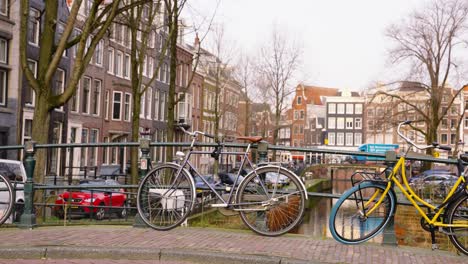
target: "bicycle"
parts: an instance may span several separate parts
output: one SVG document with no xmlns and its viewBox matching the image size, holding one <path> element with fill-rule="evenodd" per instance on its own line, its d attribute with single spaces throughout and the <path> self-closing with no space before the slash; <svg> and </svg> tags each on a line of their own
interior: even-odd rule
<svg viewBox="0 0 468 264">
<path fill-rule="evenodd" d="M 194 146 L 199 135 L 214 139 L 214 136 L 200 131 L 189 132 L 180 127 L 183 132 L 191 137 L 191 145 L 186 154 L 180 155 L 182 160 L 177 163 L 173 162 L 164 163 L 150 170 L 140 183 L 137 194 L 137 209 L 143 221 L 151 228 L 162 231 L 169 230 L 183 223 L 194 207 L 196 196 L 196 191 L 193 176 L 198 175 L 220 203 L 211 204 L 211 208 L 218 208 L 232 210 L 239 213 L 242 220 L 246 226 L 258 234 L 268 236 L 278 236 L 288 232 L 299 224 L 304 213 L 307 193 L 304 185 L 297 175 L 283 167 L 272 164 L 261 164 L 255 168 L 248 156 L 252 144 L 257 143 L 263 139 L 259 137 L 236 137 L 240 140 L 245 140 L 249 142 L 245 152 L 223 151 L 224 143 L 219 140 L 213 151 L 194 150 Z M 236 175 L 234 184 L 225 188 L 227 195 L 223 195 L 222 191 L 208 182 L 191 163 L 190 158 L 192 154 L 198 155 L 203 154 L 209 154 L 216 160 L 225 155 L 232 155 L 241 156 L 240 167 Z M 241 171 L 247 164 L 253 170 L 241 180 Z"/>
<path fill-rule="evenodd" d="M 395 213 L 397 204 L 397 197 L 394 189 L 396 185 L 421 215 L 421 225 L 423 229 L 431 233 L 432 250 L 438 248 L 435 238 L 435 230 L 448 236 L 452 244 L 463 254 L 468 255 L 468 202 L 467 183 L 465 177 L 464 162 L 468 162 L 468 154 L 460 155 L 457 166 L 459 173 L 459 177 L 441 204 L 436 204 L 432 201 L 426 201 L 415 193 L 406 178 L 405 159 L 409 151 L 413 147 L 422 150 L 433 148 L 450 151 L 451 147 L 435 144 L 419 147 L 413 142 L 402 134 L 400 130 L 403 125 L 409 125 L 412 121 L 406 121 L 399 124 L 397 131 L 400 137 L 407 141 L 409 146 L 405 153 L 401 155 L 393 169 L 389 170 L 388 177 L 384 171 L 380 177 L 365 177 L 342 195 L 333 207 L 329 219 L 329 228 L 334 239 L 345 244 L 357 244 L 370 240 L 383 230 Z M 400 171 L 402 184 L 397 176 Z M 423 207 L 427 207 L 428 213 L 424 212 Z"/>
<path fill-rule="evenodd" d="M 0 175 L 0 225 L 4 223 L 9 217 L 12 211 L 15 202 L 13 189 L 8 179 L 8 178 L 1 174 Z"/>
</svg>

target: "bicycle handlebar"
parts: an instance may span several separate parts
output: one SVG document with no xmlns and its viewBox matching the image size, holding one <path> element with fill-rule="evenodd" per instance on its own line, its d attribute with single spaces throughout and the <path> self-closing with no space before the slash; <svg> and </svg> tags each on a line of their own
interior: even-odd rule
<svg viewBox="0 0 468 264">
<path fill-rule="evenodd" d="M 425 150 L 431 148 L 437 148 L 442 150 L 451 151 L 451 147 L 449 146 L 444 145 L 440 145 L 437 143 L 435 143 L 435 142 L 430 145 L 428 145 L 421 147 L 418 146 L 412 141 L 401 133 L 401 127 L 404 125 L 408 125 L 412 123 L 411 119 L 406 121 L 402 122 L 398 125 L 397 131 L 398 135 L 404 139 L 407 143 L 415 147 L 416 148 L 421 150 Z"/>
<path fill-rule="evenodd" d="M 206 137 L 214 139 L 215 137 L 216 136 L 206 133 L 205 133 L 201 131 L 191 131 L 193 132 L 188 131 L 183 127 L 182 126 L 178 126 L 184 133 L 190 135 L 192 137 L 196 137 L 198 135 L 202 135 Z"/>
</svg>

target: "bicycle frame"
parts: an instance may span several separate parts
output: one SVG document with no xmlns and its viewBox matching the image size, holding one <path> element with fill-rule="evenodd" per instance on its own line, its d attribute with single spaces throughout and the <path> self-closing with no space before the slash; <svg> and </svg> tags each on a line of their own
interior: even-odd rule
<svg viewBox="0 0 468 264">
<path fill-rule="evenodd" d="M 395 184 L 400 189 L 405 196 L 417 210 L 421 216 L 425 219 L 428 224 L 440 227 L 467 227 L 468 223 L 462 224 L 446 224 L 439 220 L 438 220 L 448 203 L 458 196 L 457 195 L 466 190 L 459 190 L 458 188 L 461 184 L 466 182 L 465 179 L 464 172 L 461 173 L 458 179 L 447 195 L 442 204 L 436 206 L 425 201 L 413 191 L 407 180 L 405 171 L 405 155 L 401 156 L 397 162 L 388 178 L 387 186 L 384 192 L 372 209 L 365 213 L 370 215 L 383 201 L 386 195 Z M 435 215 L 431 218 L 422 209 L 423 206 L 435 211 Z M 377 191 L 366 204 L 367 206 L 379 193 L 380 191 Z M 398 180 L 397 174 L 400 170 L 401 173 L 403 184 Z"/>
<path fill-rule="evenodd" d="M 215 188 L 211 186 L 208 182 L 196 169 L 190 162 L 190 158 L 192 154 L 211 154 L 211 151 L 194 151 L 193 148 L 194 139 L 193 141 L 190 150 L 180 165 L 180 168 L 177 175 L 180 175 L 182 169 L 187 167 L 193 171 L 198 175 L 201 179 L 209 188 L 226 206 L 230 204 L 233 205 L 232 200 L 234 196 L 234 191 L 238 185 L 241 185 L 238 181 L 240 177 L 241 169 L 244 168 L 246 161 L 250 167 L 250 168 L 254 168 L 252 163 L 248 157 L 248 154 L 250 150 L 251 144 L 248 144 L 247 148 L 245 152 L 223 151 L 220 152 L 220 156 L 225 155 L 234 155 L 238 156 L 242 155 L 241 164 L 240 168 L 235 178 L 234 185 L 230 190 L 227 200 L 225 200 L 219 192 Z M 193 177 L 193 176 L 190 172 L 190 176 Z"/>
</svg>

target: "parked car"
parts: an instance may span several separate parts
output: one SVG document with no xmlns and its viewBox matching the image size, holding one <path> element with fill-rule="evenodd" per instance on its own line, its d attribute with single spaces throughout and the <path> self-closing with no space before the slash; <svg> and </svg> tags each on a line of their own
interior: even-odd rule
<svg viewBox="0 0 468 264">
<path fill-rule="evenodd" d="M 14 160 L 0 159 L 0 173 L 7 178 L 14 189 L 16 189 L 15 196 L 15 207 L 6 223 L 18 222 L 20 219 L 20 217 L 24 210 L 24 184 L 26 180 L 26 172 L 23 165 L 21 161 Z M 0 201 L 3 201 L 7 199 L 6 195 L 9 195 L 5 192 L 0 192 Z M 3 204 L 4 205 L 0 205 L 0 210 L 2 210 L 2 206 L 7 206 Z M 1 182 L 0 188 L 2 188 L 1 183 Z"/>
<path fill-rule="evenodd" d="M 408 182 L 412 185 L 437 185 L 442 183 L 446 183 L 455 182 L 458 178 L 456 174 L 448 170 L 442 169 L 435 169 L 431 170 L 427 170 L 420 174 L 409 179 Z"/>
<path fill-rule="evenodd" d="M 275 186 L 276 185 L 280 187 L 288 185 L 290 180 L 288 177 L 282 174 L 279 175 L 279 178 L 277 173 L 268 172 L 270 173 L 266 173 L 265 180 L 266 183 L 270 185 Z"/>
<path fill-rule="evenodd" d="M 76 215 L 93 215 L 98 220 L 102 220 L 107 215 L 111 213 L 117 213 L 117 216 L 122 218 L 126 217 L 129 211 L 127 200 L 127 196 L 122 188 L 118 188 L 119 183 L 114 180 L 108 179 L 106 180 L 102 180 L 84 181 L 80 182 L 79 186 L 82 187 L 100 185 L 115 186 L 115 188 L 101 188 L 103 189 L 96 188 L 82 189 L 70 192 L 68 191 L 59 194 L 55 203 L 55 213 L 59 218 L 63 218 L 65 214 L 64 208 L 68 208 L 67 214 Z M 110 208 L 100 207 L 93 207 L 96 206 L 110 206 Z"/>
</svg>

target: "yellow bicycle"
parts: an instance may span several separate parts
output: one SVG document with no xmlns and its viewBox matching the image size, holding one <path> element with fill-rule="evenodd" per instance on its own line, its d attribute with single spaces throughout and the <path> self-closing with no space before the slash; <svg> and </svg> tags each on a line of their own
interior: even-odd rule
<svg viewBox="0 0 468 264">
<path fill-rule="evenodd" d="M 461 154 L 458 160 L 459 177 L 441 204 L 435 204 L 420 197 L 412 188 L 408 182 L 405 172 L 405 158 L 412 146 L 421 150 L 436 148 L 444 150 L 450 150 L 450 146 L 442 146 L 437 143 L 428 146 L 420 147 L 402 134 L 400 130 L 402 126 L 409 125 L 412 121 L 406 121 L 399 124 L 397 133 L 409 144 L 409 148 L 398 160 L 388 176 L 382 177 L 368 178 L 360 182 L 344 193 L 336 203 L 332 209 L 329 220 L 329 228 L 333 237 L 338 241 L 345 244 L 356 244 L 364 242 L 374 237 L 382 231 L 396 212 L 397 198 L 393 187 L 398 187 L 404 195 L 417 210 L 422 217 L 421 223 L 423 228 L 431 232 L 432 244 L 433 249 L 437 248 L 435 237 L 435 230 L 447 235 L 454 246 L 463 254 L 468 255 L 468 198 L 467 183 L 465 178 L 464 163 L 468 161 L 468 154 Z M 427 208 L 427 213 L 422 209 Z M 398 176 L 401 175 L 401 182 Z"/>
</svg>

